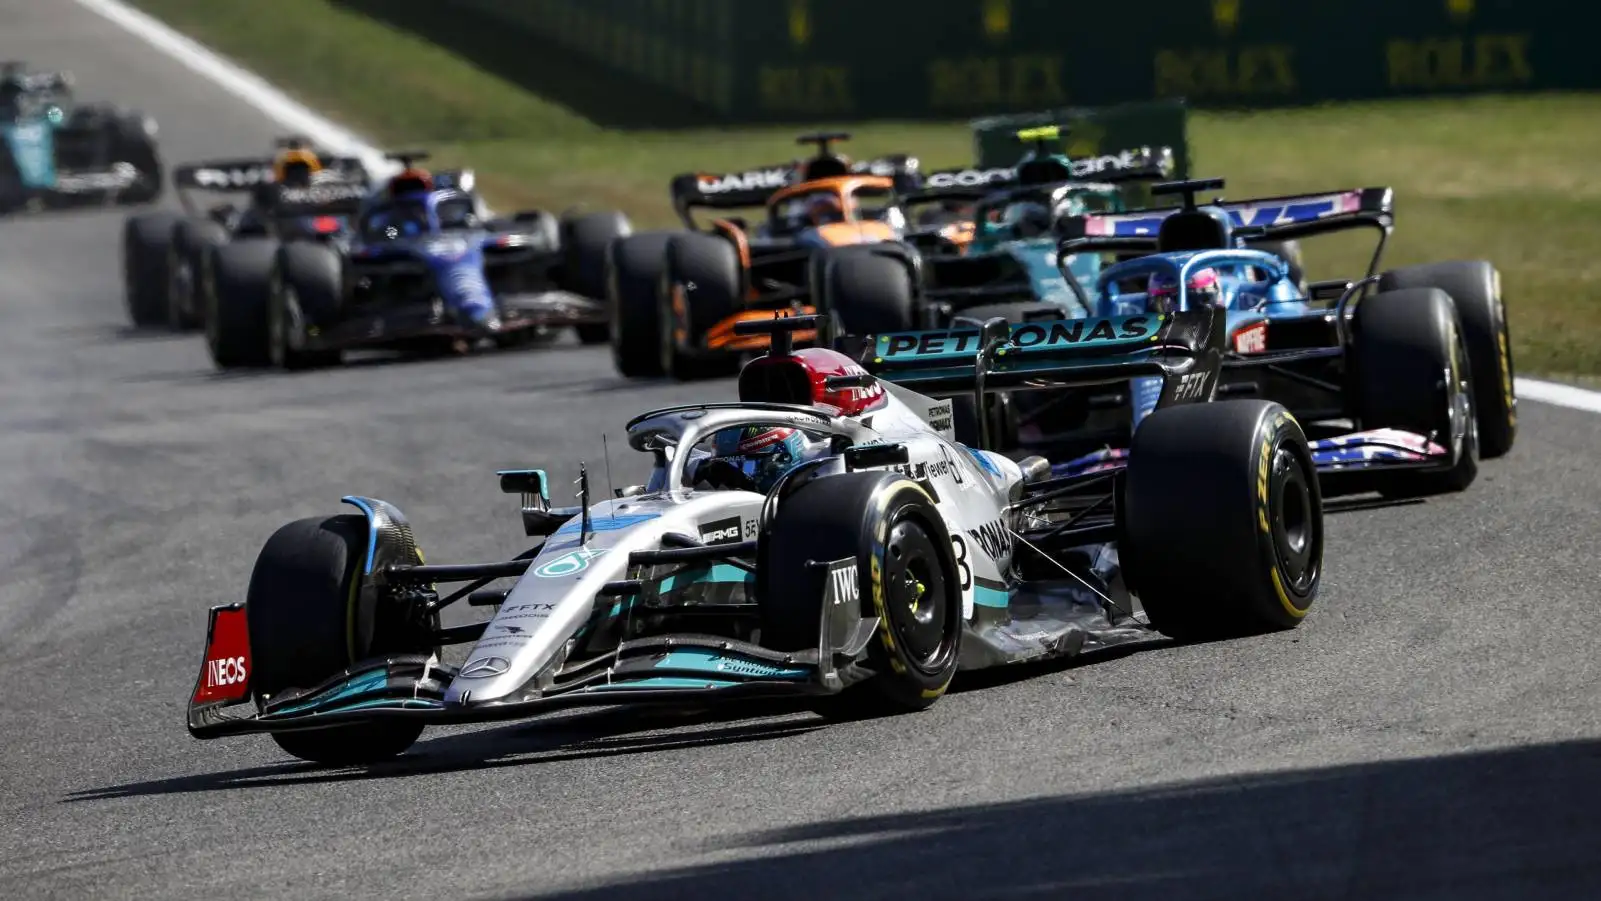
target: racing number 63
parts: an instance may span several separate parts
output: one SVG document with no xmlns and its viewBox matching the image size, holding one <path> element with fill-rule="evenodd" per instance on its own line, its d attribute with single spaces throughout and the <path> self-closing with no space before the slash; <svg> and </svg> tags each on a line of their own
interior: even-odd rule
<svg viewBox="0 0 1601 901">
<path fill-rule="evenodd" d="M 967 544 L 962 535 L 953 531 L 950 536 L 955 555 L 954 560 L 958 570 L 961 591 L 965 593 L 972 587 L 972 573 L 969 563 Z"/>
</svg>

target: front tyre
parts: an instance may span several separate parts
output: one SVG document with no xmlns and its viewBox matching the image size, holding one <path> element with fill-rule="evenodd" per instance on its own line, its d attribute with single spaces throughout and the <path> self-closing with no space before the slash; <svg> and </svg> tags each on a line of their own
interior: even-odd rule
<svg viewBox="0 0 1601 901">
<path fill-rule="evenodd" d="M 782 503 L 770 531 L 762 540 L 760 586 L 761 644 L 777 651 L 802 651 L 819 647 L 825 572 L 811 563 L 856 558 L 862 617 L 879 617 L 879 627 L 866 653 L 873 676 L 824 704 L 823 713 L 844 716 L 882 715 L 927 709 L 945 693 L 956 671 L 962 627 L 962 603 L 958 577 L 951 560 L 951 539 L 932 499 L 917 483 L 892 473 L 873 471 L 830 476 L 804 483 Z"/>
<path fill-rule="evenodd" d="M 1281 405 L 1257 399 L 1163 407 L 1144 419 L 1134 433 L 1123 491 L 1123 541 L 1119 550 L 1126 578 L 1140 598 L 1153 627 L 1178 640 L 1231 637 L 1296 627 L 1311 608 L 1320 584 L 1324 537 L 1321 494 L 1308 443 L 1298 423 Z"/>
<path fill-rule="evenodd" d="M 252 574 L 246 602 L 246 617 L 253 663 L 252 688 L 259 705 L 284 690 L 313 688 L 360 660 L 383 653 L 423 651 L 428 648 L 383 647 L 385 637 L 406 634 L 383 620 L 397 616 L 392 608 L 379 606 L 373 593 L 359 591 L 368 538 L 367 519 L 360 515 L 304 518 L 285 525 L 271 536 L 259 555 Z M 367 764 L 395 756 L 409 748 L 423 731 L 422 723 L 388 719 L 319 729 L 273 733 L 272 737 L 286 753 L 301 759 L 329 765 Z"/>
<path fill-rule="evenodd" d="M 1508 454 L 1515 442 L 1517 426 L 1512 352 L 1499 272 L 1488 261 L 1453 261 L 1401 268 L 1382 275 L 1378 287 L 1380 291 L 1432 287 L 1445 291 L 1450 297 L 1460 323 L 1471 371 L 1478 432 L 1479 456 L 1488 460 Z"/>
</svg>

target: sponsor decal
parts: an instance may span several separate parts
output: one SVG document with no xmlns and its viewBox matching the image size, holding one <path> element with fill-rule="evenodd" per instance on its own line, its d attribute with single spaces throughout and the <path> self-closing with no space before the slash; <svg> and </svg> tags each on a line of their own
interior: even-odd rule
<svg viewBox="0 0 1601 901">
<path fill-rule="evenodd" d="M 700 536 L 703 543 L 710 545 L 717 544 L 736 543 L 741 539 L 742 531 L 740 516 L 733 516 L 703 525 L 700 529 Z"/>
<path fill-rule="evenodd" d="M 1016 173 L 1014 168 L 1005 167 L 986 169 L 968 169 L 931 173 L 923 184 L 927 189 L 939 189 L 955 187 L 982 187 L 1015 179 Z"/>
<path fill-rule="evenodd" d="M 856 603 L 860 600 L 859 571 L 855 561 L 846 561 L 834 565 L 830 568 L 828 576 L 828 585 L 831 595 L 830 600 L 832 604 Z"/>
<path fill-rule="evenodd" d="M 364 187 L 356 185 L 315 185 L 307 188 L 282 188 L 279 197 L 280 201 L 286 204 L 303 205 L 317 205 L 343 200 L 361 199 L 366 196 L 367 191 Z"/>
<path fill-rule="evenodd" d="M 698 190 L 704 194 L 722 194 L 741 191 L 768 190 L 779 188 L 788 183 L 790 176 L 790 170 L 783 168 L 775 168 L 722 175 L 700 175 L 697 180 Z"/>
<path fill-rule="evenodd" d="M 458 675 L 463 678 L 486 678 L 502 674 L 509 670 L 510 662 L 505 658 L 494 656 L 475 658 L 465 664 Z"/>
<path fill-rule="evenodd" d="M 237 701 L 245 699 L 249 695 L 250 655 L 245 611 L 242 606 L 219 608 L 213 610 L 202 673 L 192 700 L 196 703 Z"/>
<path fill-rule="evenodd" d="M 965 486 L 965 476 L 963 468 L 946 445 L 941 444 L 939 449 L 942 460 L 942 466 L 954 483 L 960 486 Z"/>
<path fill-rule="evenodd" d="M 1234 349 L 1237 353 L 1248 354 L 1265 352 L 1267 348 L 1267 322 L 1258 322 L 1238 330 L 1234 335 L 1233 341 Z"/>
<path fill-rule="evenodd" d="M 605 553 L 607 548 L 579 548 L 555 558 L 533 569 L 533 574 L 540 578 L 560 578 L 575 575 L 588 569 L 590 562 L 595 558 Z"/>
<path fill-rule="evenodd" d="M 953 421 L 952 416 L 953 406 L 951 401 L 947 400 L 930 405 L 927 410 L 925 418 L 932 430 L 940 432 L 949 432 L 953 427 Z"/>
<path fill-rule="evenodd" d="M 1110 343 L 1130 343 L 1155 339 L 1166 319 L 1161 313 L 1110 319 L 1055 320 L 1014 325 L 1011 332 L 1011 344 L 1022 350 L 1058 348 Z M 877 340 L 876 355 L 882 359 L 931 356 L 944 356 L 976 353 L 979 349 L 979 332 L 976 328 L 881 335 Z"/>
<path fill-rule="evenodd" d="M 197 185 L 208 188 L 229 188 L 248 187 L 270 182 L 272 177 L 270 170 L 262 167 L 222 169 L 214 168 L 201 168 L 193 171 L 192 176 Z"/>
<path fill-rule="evenodd" d="M 248 676 L 246 659 L 242 656 L 206 660 L 206 687 L 212 688 L 243 683 L 247 680 Z"/>
<path fill-rule="evenodd" d="M 556 603 L 526 603 L 502 607 L 496 620 L 524 618 L 543 618 L 555 609 Z"/>
<path fill-rule="evenodd" d="M 1010 558 L 1013 552 L 1013 542 L 1012 533 L 1001 520 L 996 519 L 968 531 L 969 536 L 993 559 L 998 561 Z"/>
<path fill-rule="evenodd" d="M 1205 372 L 1198 372 L 1182 375 L 1174 391 L 1175 400 L 1183 401 L 1199 399 L 1204 396 L 1209 379 L 1209 374 Z"/>
</svg>

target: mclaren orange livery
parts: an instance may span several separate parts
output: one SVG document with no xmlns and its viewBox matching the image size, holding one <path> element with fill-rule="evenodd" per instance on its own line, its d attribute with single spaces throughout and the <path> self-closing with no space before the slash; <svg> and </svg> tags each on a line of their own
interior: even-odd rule
<svg viewBox="0 0 1601 901">
<path fill-rule="evenodd" d="M 798 142 L 818 146 L 812 159 L 730 173 L 688 173 L 672 180 L 673 206 L 690 230 L 685 234 L 632 236 L 614 248 L 611 273 L 616 313 L 613 343 L 618 369 L 628 376 L 690 378 L 733 373 L 742 354 L 766 348 L 766 335 L 735 335 L 734 325 L 780 311 L 814 314 L 811 292 L 820 251 L 857 246 L 902 246 L 911 231 L 898 198 L 916 187 L 916 158 L 893 156 L 856 162 L 831 150 L 831 145 L 850 136 L 833 133 L 802 136 Z M 934 227 L 957 252 L 972 236 L 972 223 L 957 219 Z M 695 220 L 698 211 L 713 211 L 714 218 L 703 224 Z M 732 213 L 749 210 L 755 221 Z"/>
</svg>

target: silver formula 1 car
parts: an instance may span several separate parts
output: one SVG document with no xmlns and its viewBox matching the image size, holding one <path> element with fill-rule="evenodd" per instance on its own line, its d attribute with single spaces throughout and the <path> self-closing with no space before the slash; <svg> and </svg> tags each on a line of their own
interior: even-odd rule
<svg viewBox="0 0 1601 901">
<path fill-rule="evenodd" d="M 949 383 L 965 374 L 975 394 L 1159 373 L 1166 385 L 1157 408 L 1136 429 L 1125 468 L 1057 477 L 1043 458 L 1013 459 L 953 441 L 951 400 L 932 400 L 872 374 L 908 335 L 883 335 L 860 347 L 860 361 L 836 347 L 793 348 L 792 334 L 826 327 L 820 316 L 741 323 L 772 336 L 772 350 L 741 370 L 738 402 L 682 406 L 648 412 L 627 424 L 629 445 L 652 459 L 650 479 L 593 504 L 583 475 L 577 507 L 551 507 L 549 479 L 539 469 L 501 472 L 502 489 L 520 497 L 523 528 L 543 542 L 510 562 L 466 565 L 426 564 L 408 521 L 388 502 L 347 496 L 355 514 L 297 520 L 277 530 L 259 554 L 244 603 L 212 608 L 203 666 L 188 708 L 188 730 L 198 738 L 267 731 L 293 756 L 327 764 L 365 763 L 404 752 L 426 725 L 521 718 L 565 706 L 681 702 L 765 695 L 810 695 L 820 713 L 852 716 L 923 709 L 942 696 L 956 671 L 1038 659 L 1156 638 L 1246 634 L 1296 626 L 1314 602 L 1322 570 L 1322 508 L 1311 453 L 1296 420 L 1277 404 L 1253 399 L 1210 403 L 1195 384 L 1217 380 L 1225 337 L 1220 311 L 1086 321 L 1070 339 L 1029 343 L 998 318 L 968 336 L 972 356 L 937 360 Z M 497 610 L 489 621 L 442 629 L 438 611 L 462 599 Z M 472 644 L 460 668 L 440 661 L 441 646 Z"/>
</svg>

